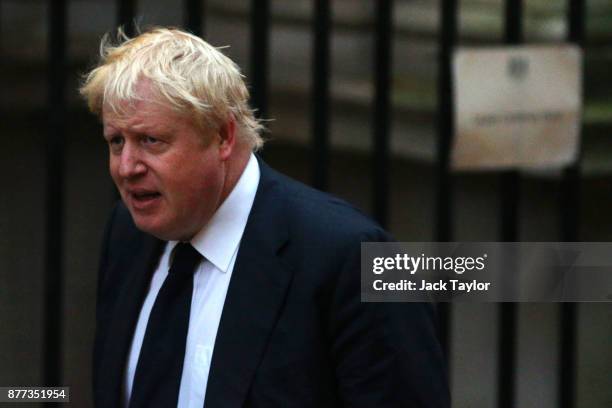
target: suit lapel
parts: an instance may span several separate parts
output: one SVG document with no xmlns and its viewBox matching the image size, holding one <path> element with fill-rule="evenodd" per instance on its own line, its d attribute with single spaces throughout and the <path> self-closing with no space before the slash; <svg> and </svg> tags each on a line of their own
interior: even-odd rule
<svg viewBox="0 0 612 408">
<path fill-rule="evenodd" d="M 124 250 L 122 259 L 113 265 L 116 269 L 120 264 L 122 270 L 113 270 L 109 271 L 112 276 L 126 276 L 123 284 L 120 288 L 111 316 L 108 329 L 106 332 L 110 334 L 105 340 L 103 347 L 103 356 L 99 373 L 102 395 L 100 396 L 103 402 L 99 406 L 112 408 L 120 406 L 121 393 L 127 356 L 140 310 L 145 297 L 152 273 L 162 251 L 164 242 L 146 234 L 138 248 Z"/>
<path fill-rule="evenodd" d="M 283 305 L 286 293 L 292 278 L 292 272 L 279 255 L 279 251 L 288 239 L 287 226 L 283 216 L 284 212 L 282 206 L 283 200 L 279 185 L 270 169 L 260 160 L 261 177 L 256 197 L 242 238 L 222 314 L 211 364 L 205 400 L 206 407 L 238 407 L 242 406 L 256 369 Z"/>
</svg>

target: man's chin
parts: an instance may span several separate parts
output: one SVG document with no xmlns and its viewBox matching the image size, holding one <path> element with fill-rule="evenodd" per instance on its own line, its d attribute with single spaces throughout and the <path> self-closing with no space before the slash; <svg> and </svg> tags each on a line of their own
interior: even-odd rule
<svg viewBox="0 0 612 408">
<path fill-rule="evenodd" d="M 148 217 L 139 216 L 132 213 L 132 217 L 137 228 L 143 232 L 153 236 L 164 241 L 187 241 L 191 238 L 185 234 L 182 234 L 171 228 L 167 223 L 159 222 L 159 220 L 153 220 Z"/>
<path fill-rule="evenodd" d="M 163 224 L 153 219 L 149 216 L 143 216 L 142 214 L 138 214 L 138 212 L 130 211 L 135 224 L 137 228 L 143 232 L 154 236 L 159 239 L 166 240 L 170 240 L 167 238 L 168 232 Z"/>
</svg>

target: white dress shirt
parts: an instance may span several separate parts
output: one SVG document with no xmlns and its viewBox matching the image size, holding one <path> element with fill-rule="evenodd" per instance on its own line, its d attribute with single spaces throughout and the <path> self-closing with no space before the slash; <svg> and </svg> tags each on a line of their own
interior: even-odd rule
<svg viewBox="0 0 612 408">
<path fill-rule="evenodd" d="M 177 407 L 182 408 L 203 408 L 211 360 L 218 328 L 238 249 L 255 196 L 260 176 L 260 172 L 256 157 L 252 153 L 249 161 L 237 184 L 204 228 L 191 240 L 191 244 L 205 258 L 198 266 L 193 278 L 193 292 L 184 362 Z M 154 274 L 139 316 L 127 361 L 124 381 L 123 404 L 128 406 L 138 359 L 150 313 L 158 293 L 168 273 L 171 253 L 178 241 L 168 241 Z"/>
</svg>

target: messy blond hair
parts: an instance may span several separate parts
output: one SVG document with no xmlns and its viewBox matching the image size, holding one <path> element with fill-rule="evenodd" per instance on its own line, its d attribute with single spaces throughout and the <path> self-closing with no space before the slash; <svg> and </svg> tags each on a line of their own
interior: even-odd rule
<svg viewBox="0 0 612 408">
<path fill-rule="evenodd" d="M 198 37 L 175 28 L 154 27 L 130 39 L 119 28 L 117 36 L 120 44 L 112 45 L 108 34 L 103 37 L 100 47 L 101 58 L 97 67 L 87 74 L 80 90 L 92 112 L 101 117 L 103 108 L 110 109 L 116 114 L 124 114 L 122 102 L 137 100 L 136 84 L 143 79 L 150 81 L 154 90 L 168 106 L 182 112 L 187 111 L 199 126 L 217 131 L 233 116 L 237 124 L 239 137 L 250 145 L 254 151 L 264 145 L 260 132 L 264 129 L 248 105 L 249 93 L 237 65 L 217 49 Z"/>
</svg>

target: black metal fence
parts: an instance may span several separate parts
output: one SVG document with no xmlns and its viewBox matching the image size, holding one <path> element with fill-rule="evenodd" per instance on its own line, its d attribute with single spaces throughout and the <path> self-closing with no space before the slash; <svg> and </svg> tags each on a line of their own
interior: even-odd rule
<svg viewBox="0 0 612 408">
<path fill-rule="evenodd" d="M 66 96 L 68 0 L 48 0 L 48 132 L 46 152 L 45 257 L 46 272 L 45 279 L 43 362 L 44 384 L 49 385 L 62 385 L 63 286 L 65 222 L 64 160 L 65 136 L 68 121 Z M 390 0 L 374 1 L 373 31 L 375 50 L 371 63 L 374 88 L 371 137 L 372 214 L 383 226 L 389 223 L 390 136 L 391 116 L 393 14 L 394 2 Z M 451 57 L 459 38 L 458 27 L 459 2 L 452 0 L 440 0 L 439 55 L 437 118 L 437 147 L 434 238 L 440 241 L 453 241 L 454 178 L 449 165 L 453 128 Z M 313 0 L 314 16 L 312 23 L 313 52 L 312 57 L 312 185 L 324 190 L 329 188 L 330 156 L 330 45 L 332 32 L 331 1 Z M 270 2 L 266 0 L 252 0 L 251 5 L 251 19 L 250 48 L 252 104 L 264 119 L 269 111 Z M 516 407 L 517 313 L 516 304 L 499 304 L 497 403 L 498 408 Z M 561 408 L 574 408 L 576 399 L 576 366 L 577 304 L 561 304 L 560 308 L 560 340 L 558 400 Z M 579 241 L 580 171 L 577 164 L 565 169 L 559 193 L 559 229 L 562 235 L 552 240 Z M 499 173 L 500 201 L 501 205 L 499 241 L 519 241 L 520 176 L 516 171 Z M 504 38 L 506 44 L 519 44 L 523 41 L 522 0 L 505 0 Z M 585 45 L 585 1 L 567 0 L 568 42 Z M 185 19 L 184 26 L 196 34 L 204 35 L 206 31 L 206 2 L 202 0 L 187 0 L 183 2 Z M 118 0 L 116 4 L 117 24 L 123 25 L 130 35 L 138 10 L 136 0 Z M 452 305 L 440 305 L 441 335 L 446 352 L 450 353 L 452 341 L 450 328 L 454 315 Z"/>
</svg>

